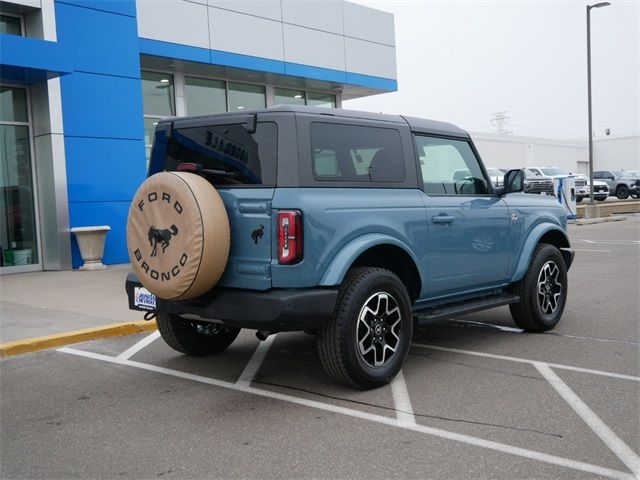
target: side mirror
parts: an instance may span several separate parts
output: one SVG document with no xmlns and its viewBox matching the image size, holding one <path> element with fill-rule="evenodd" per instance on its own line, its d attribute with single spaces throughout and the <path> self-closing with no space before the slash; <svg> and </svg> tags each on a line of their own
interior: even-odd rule
<svg viewBox="0 0 640 480">
<path fill-rule="evenodd" d="M 525 177 L 524 170 L 520 169 L 509 170 L 506 174 L 505 173 L 503 187 L 497 188 L 496 187 L 495 191 L 498 195 L 502 196 L 509 193 L 522 192 L 524 191 L 524 181 Z"/>
</svg>

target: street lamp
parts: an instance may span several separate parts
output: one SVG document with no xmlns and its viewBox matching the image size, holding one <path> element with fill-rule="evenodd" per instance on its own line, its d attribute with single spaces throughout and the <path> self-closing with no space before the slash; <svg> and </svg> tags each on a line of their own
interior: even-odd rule
<svg viewBox="0 0 640 480">
<path fill-rule="evenodd" d="M 592 5 L 586 5 L 587 29 L 587 59 L 588 81 L 588 107 L 589 149 L 589 170 L 590 192 L 590 204 L 594 205 L 593 164 L 593 149 L 592 116 L 591 80 L 591 50 L 590 27 L 590 9 L 603 7 L 611 5 L 609 2 L 602 2 Z"/>
</svg>

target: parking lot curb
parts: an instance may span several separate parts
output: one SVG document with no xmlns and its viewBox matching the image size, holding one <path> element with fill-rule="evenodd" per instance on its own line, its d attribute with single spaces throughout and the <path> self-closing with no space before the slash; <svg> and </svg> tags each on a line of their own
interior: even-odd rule
<svg viewBox="0 0 640 480">
<path fill-rule="evenodd" d="M 155 320 L 150 321 L 145 321 L 125 322 L 78 330 L 45 336 L 25 339 L 8 342 L 0 344 L 0 358 L 2 358 L 54 348 L 76 343 L 112 337 L 129 335 L 153 331 L 157 329 Z"/>
<path fill-rule="evenodd" d="M 617 215 L 613 215 L 608 217 L 602 217 L 587 219 L 579 219 L 575 221 L 575 225 L 588 225 L 600 223 L 610 222 L 623 221 L 628 218 L 625 216 Z"/>
</svg>

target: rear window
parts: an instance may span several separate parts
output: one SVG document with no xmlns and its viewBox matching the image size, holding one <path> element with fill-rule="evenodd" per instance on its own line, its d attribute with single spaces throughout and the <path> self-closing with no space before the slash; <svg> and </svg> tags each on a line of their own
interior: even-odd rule
<svg viewBox="0 0 640 480">
<path fill-rule="evenodd" d="M 335 124 L 329 123 L 311 123 L 312 166 L 314 179 L 320 181 L 359 182 L 378 182 L 401 183 L 405 180 L 404 160 L 399 131 L 393 129 Z"/>
<path fill-rule="evenodd" d="M 255 134 L 248 133 L 243 123 L 174 129 L 169 140 L 165 165 L 166 170 L 176 170 L 179 163 L 197 163 L 204 169 L 218 172 L 207 176 L 212 184 L 228 186 L 274 186 L 276 181 L 277 157 L 277 125 L 272 122 L 257 123 Z"/>
</svg>

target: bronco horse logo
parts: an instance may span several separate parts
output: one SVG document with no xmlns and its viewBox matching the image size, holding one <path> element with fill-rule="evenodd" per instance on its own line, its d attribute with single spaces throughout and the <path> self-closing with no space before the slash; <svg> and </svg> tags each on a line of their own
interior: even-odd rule
<svg viewBox="0 0 640 480">
<path fill-rule="evenodd" d="M 160 244 L 163 254 L 168 246 L 169 246 L 171 237 L 178 234 L 178 227 L 174 224 L 168 229 L 157 229 L 152 225 L 148 232 L 148 236 L 149 242 L 152 247 L 151 257 L 155 257 L 157 254 L 158 244 Z"/>
</svg>

